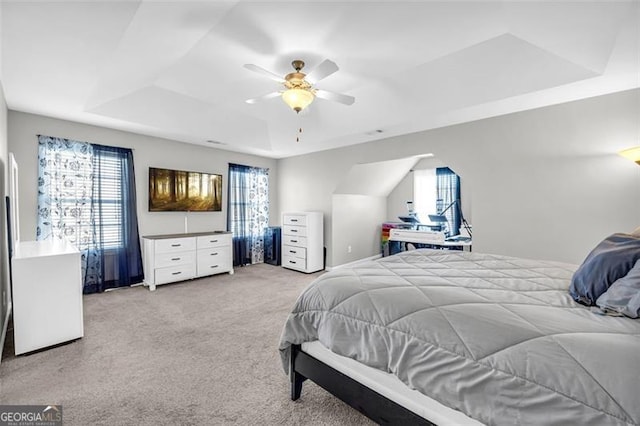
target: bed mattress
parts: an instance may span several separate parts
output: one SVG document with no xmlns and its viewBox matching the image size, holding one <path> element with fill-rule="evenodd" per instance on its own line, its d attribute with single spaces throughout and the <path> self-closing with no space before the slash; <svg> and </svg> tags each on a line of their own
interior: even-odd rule
<svg viewBox="0 0 640 426">
<path fill-rule="evenodd" d="M 284 327 L 280 347 L 284 368 L 288 368 L 289 345 L 318 340 L 332 352 L 395 375 L 410 388 L 485 424 L 574 424 L 591 425 L 640 423 L 640 383 L 637 379 L 637 369 L 640 364 L 640 322 L 626 318 L 598 316 L 573 301 L 567 291 L 575 267 L 565 264 L 475 253 L 432 250 L 415 250 L 324 274 L 311 284 L 299 298 Z"/>
</svg>

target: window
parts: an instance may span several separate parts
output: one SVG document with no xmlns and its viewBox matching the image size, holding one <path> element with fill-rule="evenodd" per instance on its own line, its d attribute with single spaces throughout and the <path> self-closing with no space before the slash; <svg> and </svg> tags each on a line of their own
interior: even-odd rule
<svg viewBox="0 0 640 426">
<path fill-rule="evenodd" d="M 439 214 L 443 212 L 446 219 L 446 225 L 444 229 L 448 236 L 458 235 L 462 219 L 463 221 L 460 202 L 460 181 L 458 176 L 452 170 L 447 167 L 441 167 L 436 169 L 432 169 L 414 170 L 414 208 L 420 221 L 424 223 L 430 223 L 428 215 Z"/>
<path fill-rule="evenodd" d="M 122 229 L 122 159 L 113 153 L 108 152 L 101 155 L 92 155 L 89 161 L 83 161 L 77 158 L 77 153 L 73 150 L 61 150 L 55 154 L 55 160 L 48 163 L 44 173 L 50 175 L 61 187 L 60 195 L 55 204 L 59 212 L 58 225 L 53 232 L 54 237 L 64 237 L 75 243 L 79 250 L 88 248 L 93 239 L 88 227 L 95 228 L 100 233 L 99 238 L 103 243 L 104 248 L 117 248 L 123 246 Z M 91 203 L 99 202 L 100 209 L 95 210 L 90 208 Z M 56 212 L 49 212 L 50 217 L 56 218 Z"/>
<path fill-rule="evenodd" d="M 414 170 L 413 175 L 414 173 L 414 209 L 420 221 L 425 223 L 429 223 L 428 214 L 436 214 L 436 202 L 437 198 L 436 191 L 436 174 L 435 169 L 423 169 L 421 170 Z"/>
<path fill-rule="evenodd" d="M 94 182 L 94 193 L 95 197 L 100 203 L 100 208 L 95 219 L 95 226 L 101 232 L 100 239 L 105 249 L 122 247 L 124 243 L 123 236 L 123 194 L 122 157 L 112 152 L 105 152 L 98 155 L 94 156 L 94 171 L 97 182 Z"/>
<path fill-rule="evenodd" d="M 85 293 L 101 292 L 109 288 L 125 286 L 142 281 L 143 277 L 136 209 L 135 182 L 132 150 L 124 148 L 112 147 L 46 136 L 39 136 L 38 216 L 37 240 L 63 238 L 75 245 L 82 253 L 82 270 Z"/>
<path fill-rule="evenodd" d="M 228 226 L 233 235 L 233 258 L 234 266 L 264 262 L 264 238 L 265 230 L 269 223 L 269 204 L 268 169 L 234 164 L 229 164 Z"/>
</svg>

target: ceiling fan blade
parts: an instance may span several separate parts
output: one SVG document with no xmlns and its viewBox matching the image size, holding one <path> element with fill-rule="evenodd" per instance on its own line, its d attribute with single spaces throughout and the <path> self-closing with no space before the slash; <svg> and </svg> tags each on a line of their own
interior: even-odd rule
<svg viewBox="0 0 640 426">
<path fill-rule="evenodd" d="M 245 68 L 249 70 L 263 75 L 271 79 L 281 83 L 284 83 L 285 80 L 280 76 L 274 73 L 254 64 L 245 64 L 244 67 Z"/>
<path fill-rule="evenodd" d="M 281 96 L 281 92 L 273 92 L 256 98 L 248 99 L 245 102 L 249 104 L 254 104 L 262 101 Z"/>
<path fill-rule="evenodd" d="M 333 62 L 327 59 L 321 63 L 312 70 L 306 75 L 305 80 L 312 84 L 314 84 L 323 79 L 329 76 L 339 70 L 338 66 Z"/>
<path fill-rule="evenodd" d="M 355 102 L 355 98 L 351 96 L 327 91 L 323 90 L 315 90 L 315 95 L 320 98 L 341 103 L 347 105 L 351 105 Z"/>
</svg>

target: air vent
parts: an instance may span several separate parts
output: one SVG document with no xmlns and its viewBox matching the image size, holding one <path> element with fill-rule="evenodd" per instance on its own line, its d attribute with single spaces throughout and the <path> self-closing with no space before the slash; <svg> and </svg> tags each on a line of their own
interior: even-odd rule
<svg viewBox="0 0 640 426">
<path fill-rule="evenodd" d="M 380 134 L 384 132 L 384 130 L 380 129 L 376 129 L 371 131 L 365 132 L 366 135 L 373 135 Z"/>
</svg>

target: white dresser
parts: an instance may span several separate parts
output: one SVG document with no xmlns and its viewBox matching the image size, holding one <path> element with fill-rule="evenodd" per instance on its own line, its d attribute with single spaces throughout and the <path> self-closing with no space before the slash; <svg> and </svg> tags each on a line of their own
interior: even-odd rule
<svg viewBox="0 0 640 426">
<path fill-rule="evenodd" d="M 232 232 L 220 231 L 211 232 L 143 236 L 143 253 L 145 278 L 144 283 L 153 291 L 159 285 L 227 272 L 233 275 L 232 248 Z"/>
<path fill-rule="evenodd" d="M 12 265 L 13 311 L 15 354 L 21 354 L 83 337 L 83 294 L 81 274 L 81 253 L 71 244 L 62 240 L 50 241 L 23 241 L 16 245 L 11 261 Z"/>
<path fill-rule="evenodd" d="M 287 268 L 296 270 L 307 273 L 311 273 L 324 269 L 323 226 L 323 212 L 292 212 L 283 214 L 282 241 L 282 266 Z"/>
</svg>

